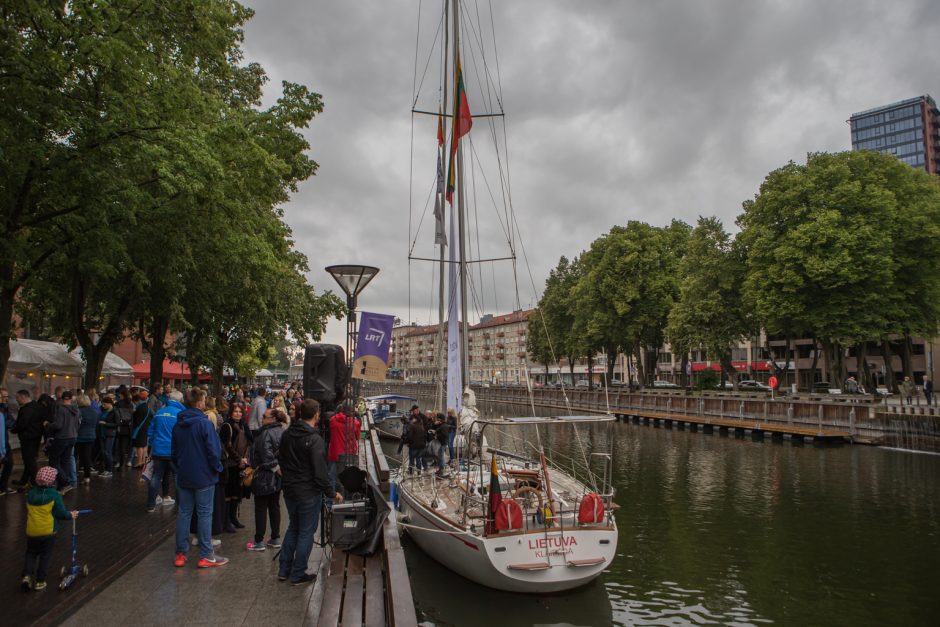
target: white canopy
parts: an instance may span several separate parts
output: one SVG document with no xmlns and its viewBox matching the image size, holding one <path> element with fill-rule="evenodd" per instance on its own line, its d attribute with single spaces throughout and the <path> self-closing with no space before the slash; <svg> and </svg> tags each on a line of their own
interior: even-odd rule
<svg viewBox="0 0 940 627">
<path fill-rule="evenodd" d="M 263 368 L 258 371 L 255 374 L 256 377 L 273 377 L 274 373 L 269 370 L 265 368 Z"/>
<path fill-rule="evenodd" d="M 100 374 L 106 376 L 129 377 L 133 376 L 133 367 L 125 360 L 113 353 L 109 352 L 105 357 L 105 360 Z M 80 348 L 75 348 L 71 354 L 75 356 L 81 361 L 82 359 L 82 353 Z"/>
<path fill-rule="evenodd" d="M 83 364 L 79 357 L 69 352 L 66 346 L 52 342 L 24 339 L 10 340 L 11 355 L 8 365 L 9 369 L 15 371 L 37 370 L 59 374 L 81 376 L 83 369 Z"/>
<path fill-rule="evenodd" d="M 49 373 L 79 376 L 83 375 L 84 367 L 80 348 L 69 352 L 65 345 L 53 342 L 27 339 L 10 340 L 11 355 L 7 368 L 12 372 L 26 372 L 34 370 Z M 133 372 L 132 366 L 120 357 L 110 352 L 106 355 L 101 374 L 107 376 L 132 376 Z"/>
</svg>

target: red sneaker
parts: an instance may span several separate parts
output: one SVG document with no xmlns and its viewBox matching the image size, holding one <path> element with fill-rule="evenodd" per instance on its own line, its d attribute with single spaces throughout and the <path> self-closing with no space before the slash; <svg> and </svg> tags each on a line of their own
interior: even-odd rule
<svg viewBox="0 0 940 627">
<path fill-rule="evenodd" d="M 175 558 L 174 563 L 175 567 L 182 567 L 186 564 L 187 559 L 186 555 L 182 553 L 178 553 Z"/>
<path fill-rule="evenodd" d="M 221 557 L 216 555 L 212 557 L 208 558 L 202 558 L 198 561 L 197 566 L 199 568 L 208 568 L 222 566 L 228 563 L 228 558 Z"/>
</svg>

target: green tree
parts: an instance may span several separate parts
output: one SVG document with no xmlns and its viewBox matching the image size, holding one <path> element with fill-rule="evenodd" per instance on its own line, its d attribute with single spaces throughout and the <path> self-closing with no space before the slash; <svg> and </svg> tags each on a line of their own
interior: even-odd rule
<svg viewBox="0 0 940 627">
<path fill-rule="evenodd" d="M 252 13 L 235 2 L 215 0 L 193 3 L 186 0 L 144 1 L 127 5 L 79 0 L 67 3 L 6 3 L 0 12 L 0 143 L 4 148 L 0 155 L 0 378 L 5 374 L 13 328 L 13 313 L 25 289 L 35 285 L 38 274 L 64 250 L 88 239 L 87 225 L 117 225 L 123 207 L 137 211 L 172 198 L 184 189 L 186 165 L 202 144 L 192 141 L 193 130 L 213 124 L 218 110 L 213 87 L 234 84 L 240 72 L 233 69 L 240 55 L 241 27 Z M 74 283 L 74 274 L 56 281 L 59 286 Z M 100 363 L 104 355 L 86 355 L 92 364 Z M 90 340 L 85 343 L 92 354 L 98 349 Z M 100 331 L 110 335 L 110 319 Z M 83 301 L 81 287 L 73 300 Z M 86 301 L 97 300 L 85 290 Z"/>
<path fill-rule="evenodd" d="M 526 351 L 540 364 L 544 365 L 545 371 L 545 383 L 549 382 L 550 365 L 556 361 L 554 352 L 547 331 L 548 321 L 543 318 L 541 309 L 537 308 L 529 314 L 526 335 Z"/>
<path fill-rule="evenodd" d="M 915 332 L 932 338 L 936 333 L 940 301 L 940 191 L 936 179 L 887 155 L 863 151 L 809 155 L 806 165 L 789 164 L 768 174 L 755 199 L 744 202 L 744 212 L 738 219 L 741 241 L 748 255 L 743 294 L 767 332 L 776 335 L 808 330 L 820 341 L 827 357 L 830 381 L 841 381 L 845 378 L 844 348 Z"/>
<path fill-rule="evenodd" d="M 686 253 L 680 265 L 681 282 L 679 301 L 672 307 L 666 332 L 673 347 L 703 348 L 710 358 L 717 360 L 726 376 L 737 386 L 736 372 L 732 364 L 732 348 L 748 334 L 752 326 L 743 304 L 740 289 L 744 273 L 744 261 L 718 217 L 700 217 L 687 242 Z"/>
<path fill-rule="evenodd" d="M 567 359 L 570 373 L 573 379 L 575 361 L 583 356 L 580 343 L 573 329 L 575 314 L 572 290 L 577 283 L 580 273 L 580 266 L 577 260 L 571 262 L 563 255 L 557 265 L 549 274 L 543 294 L 538 303 L 538 308 L 544 321 L 544 330 L 554 350 L 555 359 L 559 360 L 563 357 Z"/>
<path fill-rule="evenodd" d="M 616 355 L 618 346 L 636 355 L 640 381 L 648 383 L 654 378 L 658 351 L 664 343 L 664 330 L 669 312 L 678 295 L 678 268 L 689 230 L 689 226 L 677 220 L 663 229 L 640 222 L 631 221 L 624 227 L 615 227 L 606 235 L 596 240 L 580 260 L 583 271 L 574 290 L 575 330 L 585 345 L 584 350 L 605 350 L 610 355 Z M 614 359 L 608 358 L 608 376 L 612 376 Z"/>
</svg>

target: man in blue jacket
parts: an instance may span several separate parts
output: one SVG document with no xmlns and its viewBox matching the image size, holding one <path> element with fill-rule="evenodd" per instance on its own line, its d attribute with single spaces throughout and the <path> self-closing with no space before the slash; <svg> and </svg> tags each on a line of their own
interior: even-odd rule
<svg viewBox="0 0 940 627">
<path fill-rule="evenodd" d="M 196 387 L 190 394 L 190 407 L 179 412 L 172 432 L 171 445 L 171 459 L 177 470 L 177 486 L 178 508 L 176 527 L 176 555 L 174 563 L 176 567 L 183 567 L 187 560 L 189 529 L 194 508 L 197 515 L 197 532 L 200 558 L 197 564 L 198 569 L 225 565 L 229 559 L 213 554 L 211 541 L 213 498 L 216 484 L 223 469 L 221 461 L 221 445 L 218 435 L 204 412 L 206 392 Z"/>
<path fill-rule="evenodd" d="M 176 502 L 169 494 L 167 476 L 171 477 L 175 473 L 171 458 L 172 448 L 172 433 L 178 419 L 178 414 L 185 409 L 182 403 L 183 397 L 181 392 L 173 390 L 166 405 L 157 409 L 148 429 L 148 441 L 151 447 L 151 454 L 153 462 L 153 470 L 148 489 L 147 512 L 153 512 L 157 503 L 157 493 L 163 483 L 167 483 L 160 502 L 168 507 Z"/>
</svg>

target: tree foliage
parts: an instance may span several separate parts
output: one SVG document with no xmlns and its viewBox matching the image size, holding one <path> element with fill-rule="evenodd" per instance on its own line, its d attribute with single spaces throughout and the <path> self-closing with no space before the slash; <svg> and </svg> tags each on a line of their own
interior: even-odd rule
<svg viewBox="0 0 940 627">
<path fill-rule="evenodd" d="M 680 264 L 680 298 L 671 310 L 666 332 L 673 347 L 682 347 L 682 351 L 701 348 L 713 359 L 719 361 L 723 370 L 736 387 L 735 370 L 731 364 L 732 348 L 752 330 L 752 324 L 743 305 L 740 289 L 744 270 L 743 257 L 719 219 L 712 217 L 700 217 L 689 238 L 685 255 Z"/>
<path fill-rule="evenodd" d="M 940 186 L 925 172 L 910 167 L 891 156 L 873 152 L 845 152 L 834 154 L 811 154 L 804 166 L 792 162 L 768 175 L 755 198 L 744 203 L 744 212 L 739 218 L 740 238 L 746 252 L 745 300 L 769 333 L 810 332 L 821 341 L 827 353 L 831 380 L 841 381 L 844 376 L 843 347 L 881 340 L 893 334 L 919 333 L 929 337 L 935 336 L 940 310 Z"/>
<path fill-rule="evenodd" d="M 0 8 L 0 105 L 0 226 L 0 377 L 7 366 L 15 305 L 27 318 L 42 316 L 50 332 L 82 347 L 88 366 L 86 386 L 94 382 L 109 347 L 128 331 L 145 341 L 153 356 L 154 378 L 160 378 L 167 332 L 211 335 L 201 365 L 229 364 L 248 351 L 262 356 L 272 342 L 289 335 L 301 341 L 321 335 L 327 316 L 342 313 L 342 303 L 332 295 L 317 296 L 306 280 L 307 260 L 294 247 L 279 206 L 317 166 L 307 155 L 308 144 L 299 131 L 323 108 L 320 96 L 299 85 L 284 82 L 281 98 L 270 109 L 260 110 L 261 87 L 267 79 L 259 65 L 241 65 L 242 28 L 252 11 L 227 0 L 147 0 L 127 5 L 83 0 L 66 4 L 26 2 Z"/>
</svg>

